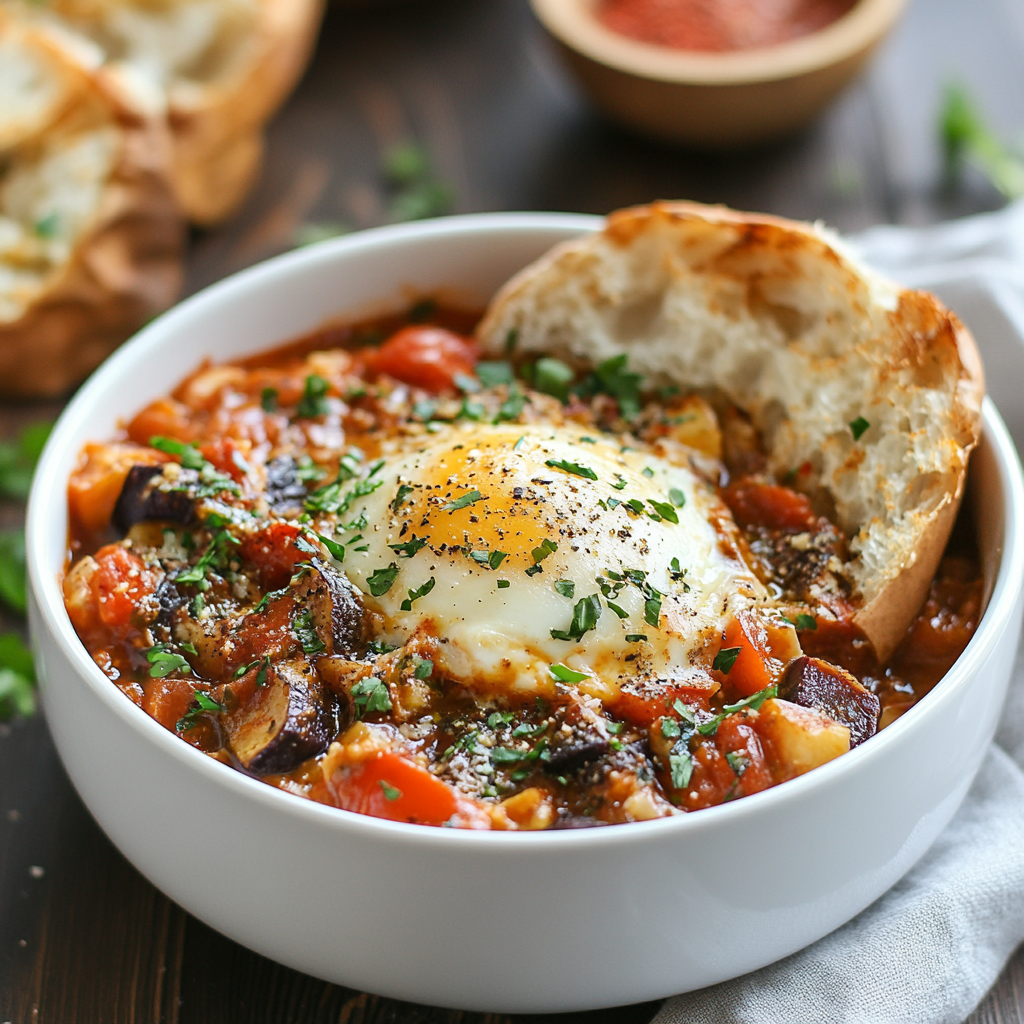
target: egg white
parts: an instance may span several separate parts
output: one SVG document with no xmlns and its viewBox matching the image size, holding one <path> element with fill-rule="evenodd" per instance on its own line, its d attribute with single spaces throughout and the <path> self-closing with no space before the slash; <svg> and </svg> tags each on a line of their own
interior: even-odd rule
<svg viewBox="0 0 1024 1024">
<path fill-rule="evenodd" d="M 448 428 L 419 449 L 389 459 L 373 478 L 380 486 L 351 505 L 352 518 L 366 517 L 361 540 L 347 545 L 343 568 L 374 610 L 384 617 L 388 642 L 403 643 L 419 630 L 442 638 L 440 666 L 471 688 L 496 695 L 545 693 L 554 685 L 548 666 L 558 662 L 593 675 L 588 687 L 595 696 L 613 700 L 620 679 L 679 677 L 704 668 L 719 645 L 723 623 L 743 604 L 764 599 L 764 589 L 728 543 L 728 513 L 712 488 L 687 468 L 619 445 L 617 439 L 571 427 L 469 425 Z M 551 630 L 569 631 L 577 601 L 600 594 L 601 613 L 595 627 L 576 640 L 553 639 Z M 639 570 L 661 597 L 660 615 L 647 604 L 642 585 L 617 586 L 609 573 Z M 373 596 L 373 574 L 396 566 L 395 580 L 385 592 Z M 390 547 L 415 540 L 428 542 L 408 557 Z M 570 581 L 575 589 L 571 598 L 556 590 L 555 581 Z M 545 541 L 558 547 L 535 563 Z M 602 595 L 599 576 L 618 596 Z M 433 578 L 428 594 L 412 596 Z M 643 504 L 641 513 L 626 505 L 632 500 Z M 476 559 L 491 554 L 496 567 Z M 481 498 L 460 507 L 476 490 Z"/>
</svg>

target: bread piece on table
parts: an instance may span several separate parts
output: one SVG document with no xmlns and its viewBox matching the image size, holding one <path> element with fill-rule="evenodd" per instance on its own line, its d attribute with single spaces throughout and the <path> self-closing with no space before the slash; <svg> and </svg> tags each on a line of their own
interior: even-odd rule
<svg viewBox="0 0 1024 1024">
<path fill-rule="evenodd" d="M 75 385 L 113 349 L 155 313 L 172 304 L 180 289 L 184 224 L 166 174 L 169 138 L 162 120 L 144 115 L 119 83 L 97 69 L 103 56 L 82 41 L 13 20 L 0 11 L 0 395 L 55 396 Z"/>
<path fill-rule="evenodd" d="M 855 618 L 882 660 L 888 658 L 923 601 L 954 522 L 963 491 L 969 455 L 979 440 L 984 387 L 981 363 L 973 339 L 957 318 L 929 294 L 901 289 L 859 264 L 833 235 L 819 227 L 690 203 L 666 202 L 612 213 L 603 231 L 561 245 L 513 278 L 497 295 L 477 332 L 485 352 L 501 352 L 510 331 L 518 331 L 518 351 L 546 352 L 579 364 L 593 364 L 624 352 L 651 387 L 672 384 L 721 392 L 751 416 L 766 445 L 770 471 L 780 479 L 797 467 L 812 466 L 812 495 L 849 537 L 851 557 L 843 569 L 858 607 Z M 869 425 L 858 439 L 850 424 L 864 419 Z"/>
<path fill-rule="evenodd" d="M 189 219 L 208 226 L 229 216 L 243 199 L 258 173 L 264 145 L 263 129 L 301 76 L 311 53 L 322 16 L 323 0 L 49 0 L 48 10 L 101 46 L 110 62 L 128 66 L 134 75 L 146 80 L 165 105 L 173 136 L 173 179 L 178 198 Z"/>
</svg>

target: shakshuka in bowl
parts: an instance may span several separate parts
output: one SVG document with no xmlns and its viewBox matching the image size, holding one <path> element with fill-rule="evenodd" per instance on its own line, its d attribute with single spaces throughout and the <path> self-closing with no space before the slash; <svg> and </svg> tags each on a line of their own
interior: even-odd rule
<svg viewBox="0 0 1024 1024">
<path fill-rule="evenodd" d="M 28 514 L 33 626 L 48 722 L 75 787 L 114 842 L 158 887 L 216 929 L 277 960 L 339 983 L 417 1001 L 506 1012 L 573 1010 L 654 998 L 734 977 L 794 951 L 850 918 L 905 873 L 959 806 L 991 737 L 1006 686 L 1021 617 L 1020 473 L 1012 445 L 985 392 L 974 339 L 932 296 L 900 289 L 861 266 L 825 231 L 781 220 L 676 202 L 622 211 L 607 218 L 492 214 L 372 231 L 276 259 L 212 287 L 155 322 L 99 370 L 60 419 L 40 465 Z"/>
</svg>

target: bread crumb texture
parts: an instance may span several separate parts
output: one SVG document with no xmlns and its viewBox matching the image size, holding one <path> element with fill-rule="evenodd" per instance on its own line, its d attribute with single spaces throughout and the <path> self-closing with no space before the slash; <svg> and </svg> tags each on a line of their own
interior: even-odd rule
<svg viewBox="0 0 1024 1024">
<path fill-rule="evenodd" d="M 983 377 L 974 342 L 962 324 L 931 295 L 901 289 L 858 263 L 836 236 L 819 227 L 688 203 L 660 203 L 613 213 L 603 231 L 560 246 L 511 280 L 495 299 L 478 332 L 486 352 L 502 352 L 510 331 L 516 331 L 519 352 L 546 352 L 578 364 L 592 364 L 624 352 L 651 387 L 670 385 L 721 393 L 749 414 L 764 440 L 770 471 L 781 480 L 793 469 L 810 467 L 813 495 L 850 538 L 851 561 L 843 568 L 855 598 L 867 607 L 919 560 L 929 561 L 925 589 L 944 546 L 963 488 L 969 454 L 979 440 Z"/>
</svg>

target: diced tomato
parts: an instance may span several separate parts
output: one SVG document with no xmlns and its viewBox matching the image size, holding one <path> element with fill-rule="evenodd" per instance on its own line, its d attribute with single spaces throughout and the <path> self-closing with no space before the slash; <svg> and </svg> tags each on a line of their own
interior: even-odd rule
<svg viewBox="0 0 1024 1024">
<path fill-rule="evenodd" d="M 815 530 L 817 519 L 806 496 L 786 487 L 742 479 L 725 489 L 723 496 L 740 527 L 758 526 L 795 533 Z"/>
<path fill-rule="evenodd" d="M 390 751 L 380 751 L 367 760 L 357 765 L 340 769 L 329 784 L 337 807 L 390 820 L 442 826 L 450 822 L 467 827 L 488 827 L 488 819 L 470 802 L 459 797 L 453 789 L 421 767 Z"/>
<path fill-rule="evenodd" d="M 309 552 L 304 552 L 295 544 L 300 532 L 298 527 L 282 522 L 274 522 L 258 532 L 246 535 L 241 543 L 239 551 L 243 561 L 259 569 L 261 585 L 268 590 L 280 589 L 286 585 L 294 573 L 296 564 L 309 559 Z"/>
<path fill-rule="evenodd" d="M 155 591 L 157 584 L 156 574 L 147 569 L 139 559 L 120 545 L 108 545 L 97 552 L 95 559 L 98 567 L 95 578 L 99 616 L 104 625 L 118 631 L 126 630 L 140 602 L 147 596 Z"/>
<path fill-rule="evenodd" d="M 128 425 L 127 430 L 129 437 L 140 445 L 148 445 L 152 436 L 165 436 L 188 442 L 194 439 L 196 432 L 190 417 L 191 410 L 182 403 L 170 398 L 162 398 L 153 402 L 139 413 Z"/>
<path fill-rule="evenodd" d="M 722 650 L 740 648 L 729 672 L 721 671 L 723 682 L 728 688 L 735 691 L 742 697 L 750 696 L 771 685 L 773 680 L 769 668 L 770 653 L 767 648 L 768 636 L 762 625 L 753 621 L 742 621 L 738 618 L 733 620 L 727 628 Z"/>
<path fill-rule="evenodd" d="M 232 438 L 222 436 L 200 446 L 200 450 L 204 458 L 220 471 L 229 475 L 238 483 L 247 475 L 239 463 L 246 464 L 245 454 L 237 441 Z"/>
<path fill-rule="evenodd" d="M 718 749 L 713 740 L 705 740 L 699 744 L 692 756 L 692 775 L 681 804 L 688 810 L 694 810 L 714 806 L 723 802 L 737 781 L 736 774 L 725 757 Z"/>
<path fill-rule="evenodd" d="M 708 709 L 710 697 L 721 687 L 714 680 L 695 677 L 691 679 L 648 682 L 641 680 L 629 680 L 623 683 L 619 696 L 608 705 L 614 715 L 642 728 L 648 727 L 661 717 L 673 714 L 672 705 L 677 698 L 692 708 Z"/>
<path fill-rule="evenodd" d="M 69 482 L 68 497 L 72 525 L 91 537 L 108 529 L 115 505 L 131 467 L 137 464 L 152 465 L 167 461 L 167 456 L 154 449 L 133 444 L 115 442 L 107 444 L 87 443 Z"/>
<path fill-rule="evenodd" d="M 755 730 L 743 714 L 729 715 L 720 725 L 715 737 L 717 749 L 724 755 L 733 754 L 733 769 L 740 780 L 739 787 L 745 796 L 773 786 L 773 778 L 768 766 L 765 751 Z"/>
<path fill-rule="evenodd" d="M 175 731 L 176 723 L 185 715 L 193 701 L 194 687 L 190 680 L 178 678 L 165 678 L 150 681 L 146 686 L 142 702 L 142 708 L 168 730 Z"/>
<path fill-rule="evenodd" d="M 476 344 L 471 340 L 439 327 L 425 326 L 409 326 L 398 331 L 378 349 L 366 354 L 367 366 L 372 371 L 388 375 L 410 385 L 434 392 L 452 390 L 455 386 L 455 377 L 460 374 L 472 374 L 478 356 Z"/>
</svg>

